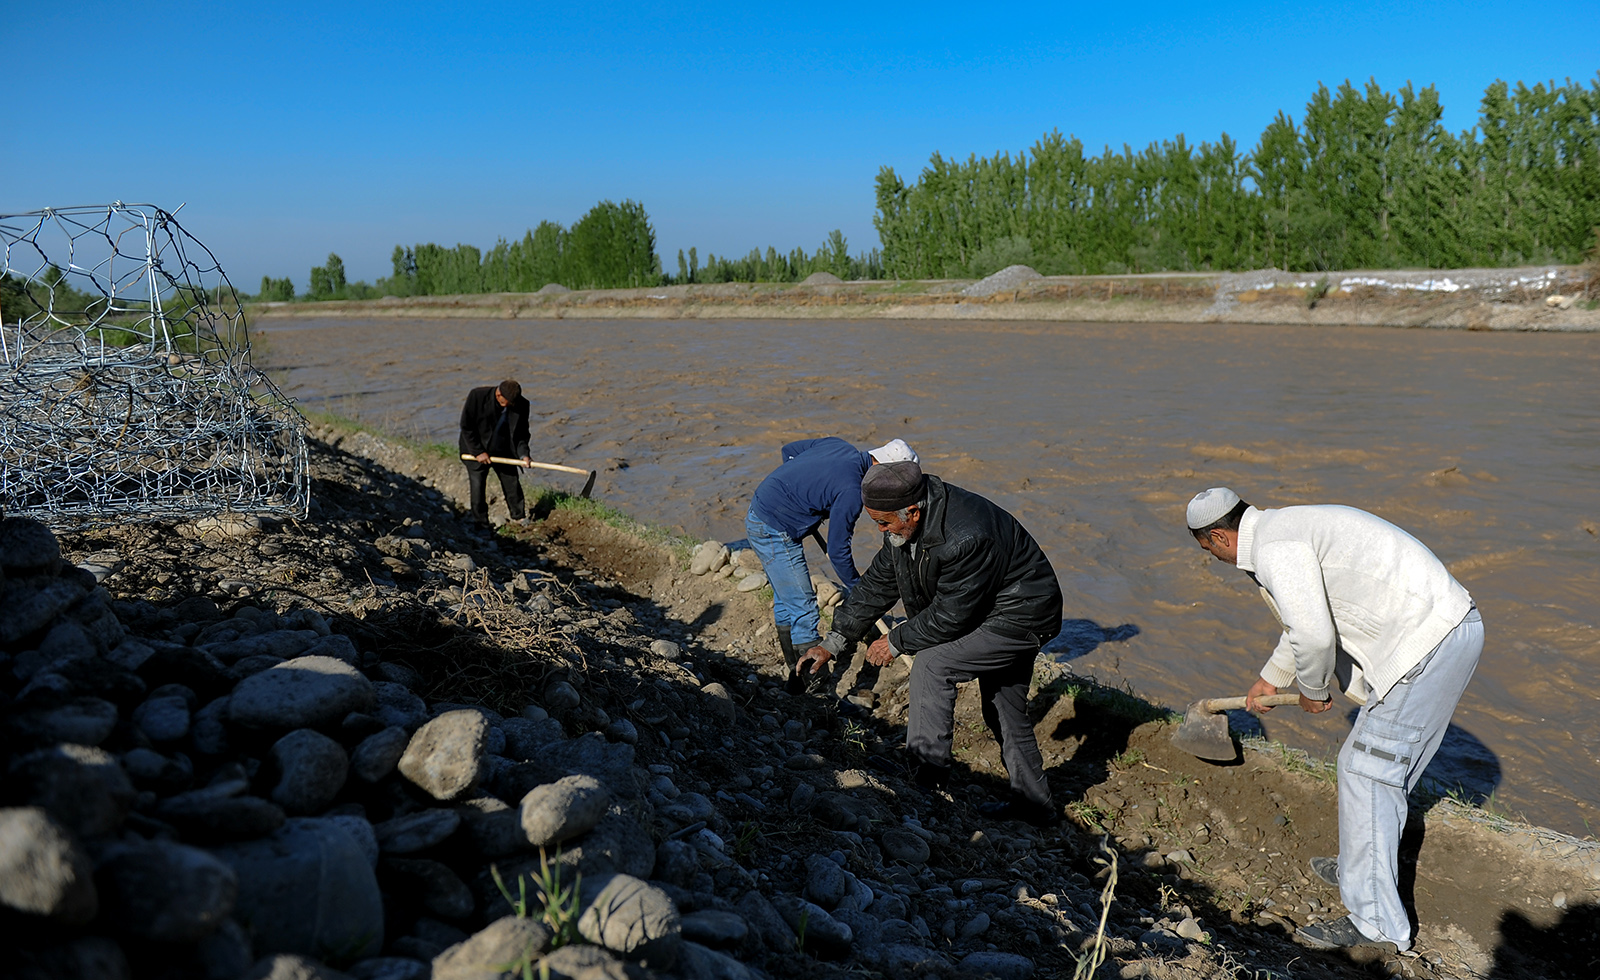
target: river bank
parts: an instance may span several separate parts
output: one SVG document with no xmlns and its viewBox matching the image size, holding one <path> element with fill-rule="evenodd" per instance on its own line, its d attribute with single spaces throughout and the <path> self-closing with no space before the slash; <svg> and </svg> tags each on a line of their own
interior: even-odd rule
<svg viewBox="0 0 1600 980">
<path fill-rule="evenodd" d="M 324 418 L 313 430 L 314 511 L 307 520 L 140 524 L 61 535 L 63 554 L 95 577 L 122 631 L 113 660 L 151 690 L 111 694 L 126 718 L 101 744 L 139 790 L 114 842 L 89 837 L 92 855 L 125 855 L 94 878 L 111 903 L 83 934 L 57 927 L 32 934 L 19 962 L 48 965 L 88 941 L 115 942 L 130 968 L 97 975 L 239 977 L 218 965 L 279 951 L 265 944 L 261 899 L 244 875 L 205 901 L 167 889 L 119 890 L 130 854 L 217 854 L 216 833 L 243 838 L 220 851 L 246 850 L 251 830 L 198 819 L 195 808 L 296 808 L 299 829 L 329 821 L 374 835 L 375 890 L 338 908 L 359 949 L 306 949 L 366 980 L 418 976 L 498 951 L 486 940 L 516 926 L 487 866 L 513 881 L 539 864 L 526 839 L 505 837 L 527 778 L 589 772 L 613 788 L 615 818 L 566 843 L 564 861 L 593 882 L 624 872 L 671 902 L 649 951 L 596 934 L 544 957 L 556 976 L 657 955 L 651 974 L 665 977 L 1068 976 L 1084 956 L 1104 957 L 1103 977 L 1329 976 L 1578 977 L 1591 970 L 1600 848 L 1439 800 L 1419 800 L 1410 893 L 1422 924 L 1415 957 L 1311 953 L 1288 939 L 1295 926 L 1337 914 L 1337 895 L 1308 876 L 1306 858 L 1329 851 L 1335 834 L 1330 774 L 1301 755 L 1264 743 L 1231 768 L 1202 763 L 1172 748 L 1166 712 L 1045 663 L 1036 681 L 1032 712 L 1064 823 L 1046 830 L 984 820 L 975 805 L 1002 792 L 1005 780 L 971 690 L 959 702 L 956 782 L 949 795 L 922 792 L 906 781 L 904 671 L 885 670 L 870 717 L 845 719 L 824 698 L 784 696 L 766 596 L 736 589 L 732 576 L 690 573 L 688 540 L 637 524 L 604 506 L 540 492 L 533 520 L 489 538 L 463 529 L 464 471 L 448 450 L 407 444 Z M 296 803 L 316 780 L 294 768 L 290 740 L 240 727 L 241 685 L 306 657 L 311 644 L 386 685 L 370 715 L 407 732 L 409 754 L 429 725 L 466 715 L 483 719 L 479 787 L 457 795 L 404 762 L 375 767 L 364 720 L 339 717 L 298 730 L 348 747 L 353 771 L 313 804 Z M 98 682 L 88 660 L 61 664 L 12 648 L 11 665 L 33 664 L 30 719 L 49 714 L 37 691 Z M 200 946 L 126 939 L 127 923 L 190 914 Z M 185 701 L 178 682 L 198 695 L 188 733 L 160 726 Z M 367 920 L 384 922 L 381 938 L 358 934 Z"/>
<path fill-rule="evenodd" d="M 981 281 L 959 280 L 701 284 L 649 288 L 397 298 L 375 300 L 253 304 L 248 311 L 253 319 L 305 316 L 450 319 L 866 319 L 1166 323 L 1249 323 L 1332 327 L 1352 325 L 1442 329 L 1600 331 L 1593 270 L 1575 265 L 1507 269 L 1346 271 L 1317 274 L 1260 270 L 1255 272 L 1042 277 L 1009 269 Z"/>
<path fill-rule="evenodd" d="M 1490 644 L 1435 767 L 1450 787 L 1535 823 L 1582 835 L 1600 810 L 1600 718 L 1586 708 L 1600 697 L 1600 534 L 1588 448 L 1600 432 L 1600 407 L 1590 393 L 1600 367 L 1600 334 L 1268 326 L 941 321 L 274 319 L 257 324 L 258 362 L 298 402 L 432 442 L 454 440 L 462 396 L 470 387 L 516 376 L 533 401 L 533 458 L 599 470 L 596 492 L 613 504 L 696 539 L 740 540 L 749 498 L 791 439 L 836 434 L 863 446 L 905 437 L 934 473 L 999 502 L 1024 522 L 1056 567 L 1074 629 L 1050 651 L 1074 670 L 1173 704 L 1247 689 L 1277 636 L 1272 619 L 1244 576 L 1209 559 L 1183 530 L 1183 502 L 1204 486 L 1229 485 L 1258 506 L 1343 502 L 1375 512 L 1413 533 L 1443 559 L 1483 608 Z M 1349 728 L 1345 714 L 1274 713 L 1262 722 L 1268 736 L 1331 759 Z M 862 521 L 853 544 L 859 565 L 879 546 Z"/>
</svg>

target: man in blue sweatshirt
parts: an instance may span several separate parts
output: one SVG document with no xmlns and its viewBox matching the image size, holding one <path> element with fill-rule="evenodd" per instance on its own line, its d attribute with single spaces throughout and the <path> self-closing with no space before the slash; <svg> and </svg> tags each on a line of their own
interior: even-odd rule
<svg viewBox="0 0 1600 980">
<path fill-rule="evenodd" d="M 828 523 L 827 552 L 836 574 L 847 592 L 860 580 L 851 551 L 852 532 L 862 509 L 861 480 L 873 462 L 919 461 L 916 453 L 900 438 L 870 451 L 862 451 L 836 436 L 795 441 L 782 447 L 783 464 L 761 483 L 752 498 L 746 522 L 748 541 L 761 560 L 774 593 L 774 615 L 778 640 L 787 668 L 787 690 L 794 695 L 804 690 L 805 682 L 794 673 L 799 652 L 820 643 L 819 609 L 803 549 L 803 539 L 815 533 L 825 519 Z"/>
</svg>

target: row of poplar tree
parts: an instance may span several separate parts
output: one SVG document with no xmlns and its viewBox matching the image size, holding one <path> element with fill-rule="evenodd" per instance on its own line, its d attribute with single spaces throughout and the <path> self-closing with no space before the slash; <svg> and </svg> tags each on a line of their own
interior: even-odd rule
<svg viewBox="0 0 1600 980">
<path fill-rule="evenodd" d="M 1048 275 L 1274 268 L 1291 270 L 1493 266 L 1580 261 L 1600 230 L 1600 78 L 1588 84 L 1488 86 L 1475 128 L 1454 135 L 1444 128 L 1436 89 L 1318 86 L 1298 124 L 1281 111 L 1248 152 L 1226 134 L 1193 147 L 1182 135 L 1136 152 L 1129 147 L 1088 156 L 1080 140 L 1053 132 L 1022 153 L 954 161 L 936 153 L 913 184 L 886 167 L 877 175 L 875 225 L 883 247 L 853 257 L 841 232 L 835 231 L 815 253 L 755 249 L 741 259 L 679 251 L 676 275 L 663 272 L 648 215 L 639 202 L 600 202 L 569 229 L 547 220 L 515 242 L 500 241 L 486 253 L 471 245 L 394 247 L 392 276 L 375 284 L 347 283 L 338 255 L 312 271 L 309 299 L 534 291 L 551 282 L 578 289 L 698 282 L 795 281 L 822 270 L 844 279 L 979 277 L 1019 262 Z M 293 299 L 290 280 L 263 278 L 260 299 Z"/>
<path fill-rule="evenodd" d="M 1024 153 L 954 161 L 936 154 L 913 185 L 885 166 L 877 176 L 875 221 L 889 278 L 981 276 L 1013 262 L 1027 263 L 1046 275 L 1276 267 L 1291 270 L 1494 266 L 1579 261 L 1600 228 L 1600 79 L 1590 84 L 1490 86 L 1482 99 L 1477 127 L 1455 135 L 1443 128 L 1436 89 L 1405 87 L 1393 95 L 1371 81 L 1360 91 L 1347 82 L 1334 91 L 1319 85 L 1299 125 L 1280 112 L 1248 152 L 1226 135 L 1193 147 L 1181 137 L 1145 148 L 1087 156 L 1081 141 L 1052 132 Z"/>
</svg>

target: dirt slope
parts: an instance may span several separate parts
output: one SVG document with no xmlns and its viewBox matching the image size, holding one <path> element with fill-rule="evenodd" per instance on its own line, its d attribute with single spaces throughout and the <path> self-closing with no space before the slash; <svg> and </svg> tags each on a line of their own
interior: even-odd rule
<svg viewBox="0 0 1600 980">
<path fill-rule="evenodd" d="M 440 618 L 422 598 L 468 598 L 449 578 L 486 574 L 501 595 L 526 595 L 529 579 L 544 579 L 595 612 L 560 629 L 587 665 L 581 680 L 617 716 L 655 730 L 734 814 L 742 862 L 763 879 L 792 888 L 807 855 L 839 847 L 838 828 L 911 820 L 924 829 L 932 852 L 922 876 L 900 882 L 931 918 L 937 908 L 995 898 L 984 943 L 1032 958 L 1041 977 L 1070 977 L 1080 961 L 1100 950 L 1102 977 L 1352 977 L 1365 976 L 1585 978 L 1600 976 L 1600 854 L 1595 845 L 1478 819 L 1448 804 L 1434 805 L 1410 836 L 1420 940 L 1413 956 L 1317 954 L 1289 939 L 1297 925 L 1342 914 L 1336 892 L 1308 876 L 1307 858 L 1336 851 L 1332 782 L 1314 766 L 1270 746 L 1247 750 L 1233 767 L 1200 762 L 1171 748 L 1169 723 L 1149 706 L 1055 670 L 1042 670 L 1033 709 L 1052 787 L 1069 818 L 1047 831 L 981 818 L 975 804 L 999 795 L 1005 784 L 997 747 L 982 725 L 973 684 L 958 705 L 957 777 L 948 794 L 926 794 L 904 780 L 905 663 L 880 677 L 872 716 L 844 718 L 830 699 L 784 696 L 767 598 L 734 591 L 727 580 L 687 574 L 680 545 L 608 523 L 592 511 L 559 506 L 495 540 L 465 532 L 458 516 L 466 479 L 454 460 L 345 428 L 324 425 L 313 447 L 319 513 L 256 538 L 206 544 L 148 527 L 99 531 L 64 540 L 78 562 L 120 548 L 127 563 L 106 582 L 120 598 L 167 608 L 195 592 L 231 601 L 321 603 L 355 635 L 412 650 L 436 697 L 468 698 L 512 711 L 548 672 L 490 613 Z M 630 694 L 644 685 L 696 685 L 688 669 L 667 662 L 645 670 L 636 651 L 658 637 L 674 640 L 705 683 L 720 682 L 732 693 L 743 727 L 729 731 L 691 712 L 646 717 Z M 776 977 L 895 975 L 789 955 L 761 964 Z M 427 563 L 379 552 L 372 543 L 406 525 L 421 525 L 437 552 Z M 821 777 L 840 790 L 803 812 L 784 803 L 783 779 Z M 640 765 L 667 749 L 643 738 Z M 780 806 L 755 800 L 764 785 Z M 1106 927 L 1096 926 L 1109 893 Z"/>
</svg>

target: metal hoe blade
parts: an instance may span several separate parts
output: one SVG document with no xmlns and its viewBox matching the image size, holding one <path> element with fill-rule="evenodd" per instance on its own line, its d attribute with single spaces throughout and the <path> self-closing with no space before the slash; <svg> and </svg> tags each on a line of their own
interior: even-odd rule
<svg viewBox="0 0 1600 980">
<path fill-rule="evenodd" d="M 1237 750 L 1230 733 L 1227 715 L 1209 712 L 1205 701 L 1192 704 L 1186 712 L 1184 721 L 1173 734 L 1172 743 L 1178 748 L 1198 758 L 1212 761 L 1231 762 L 1237 758 Z"/>
</svg>

